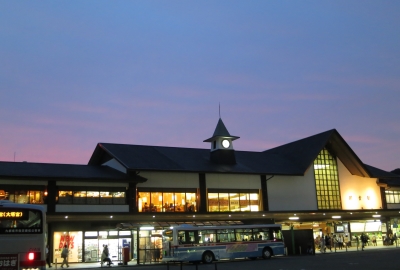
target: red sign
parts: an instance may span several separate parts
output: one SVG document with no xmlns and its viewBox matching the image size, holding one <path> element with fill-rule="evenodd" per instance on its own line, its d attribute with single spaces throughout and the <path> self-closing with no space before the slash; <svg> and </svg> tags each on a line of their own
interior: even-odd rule
<svg viewBox="0 0 400 270">
<path fill-rule="evenodd" d="M 59 245 L 59 249 L 62 249 L 66 244 L 69 250 L 74 248 L 74 241 L 75 235 L 61 235 Z"/>
<path fill-rule="evenodd" d="M 18 254 L 0 254 L 0 270 L 18 270 Z"/>
</svg>

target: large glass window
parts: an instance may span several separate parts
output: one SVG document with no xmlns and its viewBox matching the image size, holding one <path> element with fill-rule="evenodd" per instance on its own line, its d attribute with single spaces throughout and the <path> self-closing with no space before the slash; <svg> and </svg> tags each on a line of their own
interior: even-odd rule
<svg viewBox="0 0 400 270">
<path fill-rule="evenodd" d="M 386 192 L 385 190 L 386 199 L 386 203 L 389 204 L 399 204 L 400 202 L 400 191 L 393 191 L 387 190 Z"/>
<path fill-rule="evenodd" d="M 41 190 L 37 188 L 32 188 L 20 189 L 20 187 L 10 187 L 2 186 L 4 187 L 0 187 L 0 199 L 3 200 L 8 200 L 16 203 L 27 204 L 44 204 L 45 197 L 47 194 L 44 190 L 44 186 L 42 190 Z"/>
<path fill-rule="evenodd" d="M 138 206 L 139 212 L 197 212 L 197 206 L 196 191 L 194 190 L 170 191 L 168 190 L 158 190 L 154 191 L 138 191 Z"/>
<path fill-rule="evenodd" d="M 93 190 L 93 187 L 88 190 L 81 189 L 73 190 L 60 190 L 58 193 L 58 204 L 88 204 L 95 205 L 102 204 L 106 205 L 119 204 L 126 204 L 125 195 L 125 191 L 103 191 Z"/>
<path fill-rule="evenodd" d="M 340 194 L 338 172 L 336 159 L 330 154 L 328 150 L 324 148 L 319 154 L 314 163 L 314 172 L 316 184 L 317 200 L 318 205 L 318 209 L 341 209 L 341 199 Z"/>
<path fill-rule="evenodd" d="M 208 212 L 221 212 L 228 211 L 232 212 L 247 211 L 259 211 L 259 195 L 257 190 L 247 191 L 242 190 L 237 192 L 219 192 L 215 190 L 209 190 L 208 195 Z"/>
</svg>

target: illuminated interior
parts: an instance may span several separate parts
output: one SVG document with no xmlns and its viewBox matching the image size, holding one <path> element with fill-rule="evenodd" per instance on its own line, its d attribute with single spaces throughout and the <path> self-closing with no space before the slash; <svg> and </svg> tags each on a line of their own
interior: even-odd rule
<svg viewBox="0 0 400 270">
<path fill-rule="evenodd" d="M 338 172 L 336 159 L 324 148 L 319 154 L 314 163 L 314 171 L 316 186 L 317 197 L 318 209 L 341 209 L 341 201 L 339 185 Z"/>
<path fill-rule="evenodd" d="M 259 211 L 259 193 L 226 193 L 220 192 L 222 193 L 208 193 L 208 204 L 209 212 L 219 212 L 230 211 L 234 212 L 239 211 Z"/>
</svg>

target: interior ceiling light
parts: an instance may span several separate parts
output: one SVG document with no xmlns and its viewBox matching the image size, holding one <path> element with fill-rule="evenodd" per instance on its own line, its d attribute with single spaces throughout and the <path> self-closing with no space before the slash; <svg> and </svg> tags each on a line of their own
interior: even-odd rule
<svg viewBox="0 0 400 270">
<path fill-rule="evenodd" d="M 294 217 L 289 217 L 290 220 L 298 220 L 299 218 L 300 217 L 292 216 Z"/>
<path fill-rule="evenodd" d="M 372 215 L 372 217 L 377 218 L 382 216 L 377 214 L 376 215 Z"/>
<path fill-rule="evenodd" d="M 332 216 L 333 219 L 340 219 L 342 217 L 340 216 Z"/>
</svg>

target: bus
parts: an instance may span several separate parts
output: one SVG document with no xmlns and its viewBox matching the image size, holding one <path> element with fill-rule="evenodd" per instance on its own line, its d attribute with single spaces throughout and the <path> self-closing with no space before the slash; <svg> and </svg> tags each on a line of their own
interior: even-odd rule
<svg viewBox="0 0 400 270">
<path fill-rule="evenodd" d="M 11 270 L 19 270 L 30 269 L 45 270 L 46 266 L 45 233 L 46 216 L 44 207 L 39 205 L 25 204 L 19 204 L 4 200 L 0 200 L 0 269 Z"/>
<path fill-rule="evenodd" d="M 223 259 L 230 259 L 245 258 L 254 259 L 261 257 L 265 259 L 269 259 L 273 256 L 285 255 L 285 246 L 282 232 L 281 225 L 277 224 L 266 224 L 262 225 L 237 225 L 215 226 L 201 226 L 183 225 L 171 228 L 163 231 L 163 262 L 175 261 L 178 262 L 197 262 L 201 261 L 206 264 Z"/>
</svg>

